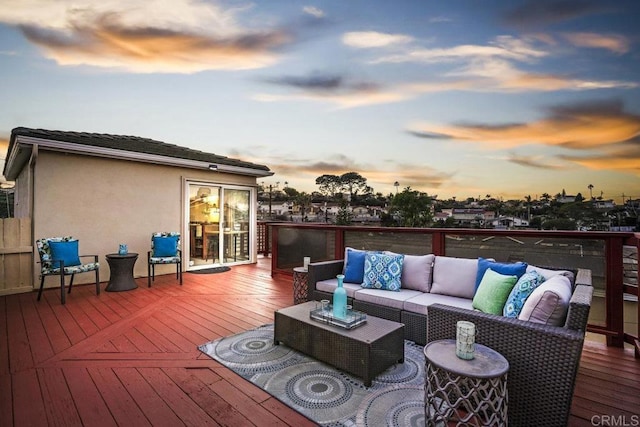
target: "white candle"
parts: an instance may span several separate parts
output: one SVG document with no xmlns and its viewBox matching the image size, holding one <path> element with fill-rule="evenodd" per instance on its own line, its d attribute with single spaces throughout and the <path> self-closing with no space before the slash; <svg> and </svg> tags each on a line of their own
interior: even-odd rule
<svg viewBox="0 0 640 427">
<path fill-rule="evenodd" d="M 475 324 L 467 321 L 457 321 L 456 340 L 456 354 L 459 358 L 469 360 L 474 358 L 475 344 Z"/>
<path fill-rule="evenodd" d="M 303 260 L 303 265 L 304 269 L 308 269 L 309 264 L 311 259 L 310 257 L 304 257 Z"/>
</svg>

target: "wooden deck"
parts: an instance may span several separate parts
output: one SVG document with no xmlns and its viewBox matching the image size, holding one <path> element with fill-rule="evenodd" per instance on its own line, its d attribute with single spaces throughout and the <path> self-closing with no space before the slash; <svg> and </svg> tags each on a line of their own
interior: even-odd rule
<svg viewBox="0 0 640 427">
<path fill-rule="evenodd" d="M 0 426 L 84 425 L 88 426 L 201 425 L 256 426 L 305 426 L 313 423 L 198 351 L 199 344 L 273 321 L 273 310 L 292 304 L 291 278 L 286 276 L 271 277 L 269 260 L 261 259 L 257 265 L 233 267 L 229 272 L 208 275 L 184 274 L 184 286 L 179 287 L 174 275 L 158 276 L 152 288 L 147 288 L 145 278 L 138 279 L 139 288 L 129 292 L 95 294 L 95 286 L 75 286 L 64 307 L 59 302 L 59 290 L 45 290 L 42 301 L 36 302 L 36 292 L 0 297 Z M 640 409 L 640 363 L 630 351 L 589 342 L 585 345 L 572 410 L 571 426 L 620 425 L 620 419 L 637 426 Z M 618 424 L 606 424 L 603 417 L 616 417 Z"/>
</svg>

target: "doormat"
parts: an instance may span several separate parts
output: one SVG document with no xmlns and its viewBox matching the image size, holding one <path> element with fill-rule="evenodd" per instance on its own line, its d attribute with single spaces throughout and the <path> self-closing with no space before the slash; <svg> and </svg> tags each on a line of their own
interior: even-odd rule
<svg viewBox="0 0 640 427">
<path fill-rule="evenodd" d="M 301 413 L 322 427 L 421 427 L 425 426 L 424 389 L 424 357 L 423 348 L 410 341 L 405 341 L 405 363 L 395 365 L 374 379 L 371 387 L 365 387 L 361 380 L 298 352 L 284 345 L 274 345 L 273 323 L 261 327 L 207 343 L 197 347 L 201 351 L 264 390 L 288 406 Z"/>
<path fill-rule="evenodd" d="M 188 273 L 199 274 L 212 274 L 224 272 L 231 270 L 231 268 L 227 266 L 223 266 L 219 267 L 215 267 L 203 269 L 198 270 L 188 271 Z"/>
</svg>

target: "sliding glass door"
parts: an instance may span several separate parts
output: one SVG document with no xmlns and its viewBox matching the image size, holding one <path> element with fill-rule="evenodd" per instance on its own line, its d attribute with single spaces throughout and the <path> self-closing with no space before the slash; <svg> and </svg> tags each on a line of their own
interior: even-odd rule
<svg viewBox="0 0 640 427">
<path fill-rule="evenodd" d="M 251 261 L 250 239 L 252 234 L 251 217 L 252 188 L 222 186 L 213 184 L 188 182 L 189 206 L 188 210 L 189 216 L 188 235 L 185 242 L 188 246 L 189 252 L 189 269 L 196 269 L 211 266 L 246 262 Z"/>
<path fill-rule="evenodd" d="M 224 190 L 225 200 L 224 206 L 223 239 L 223 245 L 225 248 L 225 258 L 227 262 L 248 261 L 250 256 L 249 245 L 249 231 L 250 217 L 249 213 L 250 193 L 248 190 L 231 189 Z"/>
</svg>

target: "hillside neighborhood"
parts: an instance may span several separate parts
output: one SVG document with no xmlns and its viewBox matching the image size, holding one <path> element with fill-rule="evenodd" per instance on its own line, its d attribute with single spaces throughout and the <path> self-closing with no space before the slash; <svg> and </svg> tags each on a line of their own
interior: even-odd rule
<svg viewBox="0 0 640 427">
<path fill-rule="evenodd" d="M 545 194 L 535 200 L 528 197 L 522 200 L 502 200 L 487 195 L 483 198 L 468 198 L 463 200 L 430 198 L 429 211 L 429 227 L 439 227 L 509 229 L 556 229 L 590 231 L 640 231 L 638 216 L 640 212 L 640 199 L 625 199 L 622 205 L 616 204 L 613 199 L 598 197 L 585 198 L 580 194 L 568 195 L 564 191 L 553 196 Z M 323 223 L 339 223 L 341 210 L 346 212 L 351 224 L 360 224 L 386 226 L 402 226 L 400 219 L 401 211 L 394 207 L 394 193 L 384 196 L 380 194 L 353 197 L 348 193 L 338 194 L 338 197 L 329 197 L 318 192 L 303 196 L 295 190 L 286 187 L 282 189 L 262 186 L 258 195 L 258 217 L 262 220 Z"/>
</svg>

